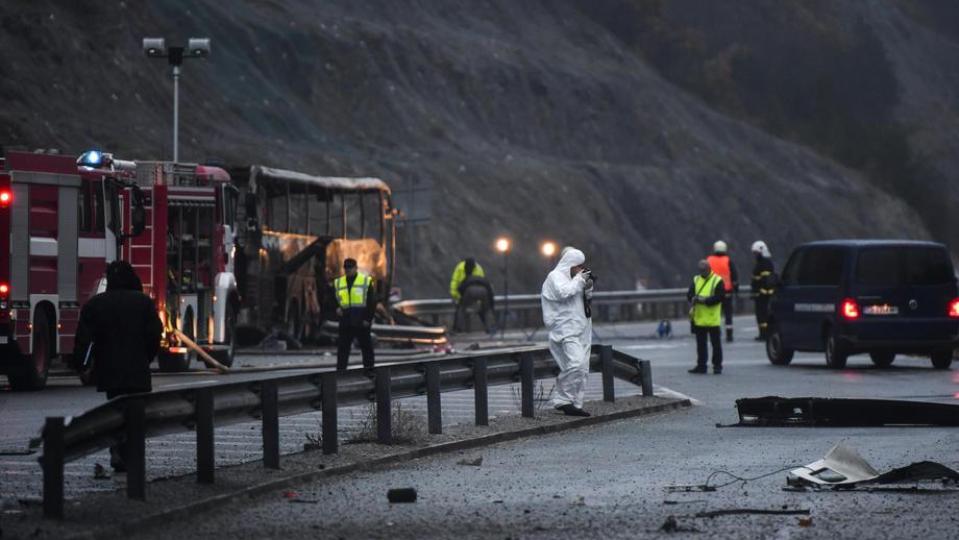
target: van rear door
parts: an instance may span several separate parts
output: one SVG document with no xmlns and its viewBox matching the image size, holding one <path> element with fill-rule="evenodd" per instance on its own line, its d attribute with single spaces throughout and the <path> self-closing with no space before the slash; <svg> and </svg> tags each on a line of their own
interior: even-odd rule
<svg viewBox="0 0 959 540">
<path fill-rule="evenodd" d="M 856 298 L 861 308 L 864 325 L 859 329 L 859 338 L 880 340 L 897 339 L 911 340 L 944 338 L 951 334 L 953 326 L 948 319 L 948 305 L 957 293 L 956 280 L 950 258 L 945 249 L 938 246 L 892 245 L 862 248 L 858 254 L 853 278 Z"/>
</svg>

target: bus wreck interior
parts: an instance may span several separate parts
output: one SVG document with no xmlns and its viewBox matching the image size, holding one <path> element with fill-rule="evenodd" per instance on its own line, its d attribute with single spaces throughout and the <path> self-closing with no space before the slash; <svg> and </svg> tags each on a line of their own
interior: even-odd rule
<svg viewBox="0 0 959 540">
<path fill-rule="evenodd" d="M 395 234 L 390 189 L 383 181 L 373 178 L 325 177 L 255 165 L 230 169 L 234 184 L 241 192 L 237 237 L 238 246 L 235 270 L 239 289 L 245 298 L 238 319 L 238 337 L 242 345 L 254 345 L 268 335 L 281 333 L 298 341 L 320 342 L 329 339 L 321 334 L 322 322 L 334 318 L 335 304 L 330 282 L 341 273 L 345 258 L 357 259 L 359 270 L 372 276 L 375 281 L 375 294 L 384 302 L 392 284 Z"/>
</svg>

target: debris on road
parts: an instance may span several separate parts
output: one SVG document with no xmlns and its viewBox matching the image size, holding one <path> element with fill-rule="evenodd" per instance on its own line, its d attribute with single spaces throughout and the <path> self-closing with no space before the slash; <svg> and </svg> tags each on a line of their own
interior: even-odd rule
<svg viewBox="0 0 959 540">
<path fill-rule="evenodd" d="M 469 459 L 471 458 L 467 458 L 457 462 L 458 465 L 481 467 L 483 462 L 483 458 L 481 455 L 480 457 Z"/>
<path fill-rule="evenodd" d="M 702 518 L 712 518 L 721 516 L 732 515 L 810 515 L 810 509 L 796 509 L 792 510 L 786 509 L 767 509 L 743 508 L 741 509 L 729 509 L 700 512 L 695 514 L 695 517 Z"/>
<path fill-rule="evenodd" d="M 813 519 L 812 516 L 805 516 L 807 517 L 802 517 L 798 518 L 798 524 L 799 526 L 804 528 L 809 527 L 811 527 L 813 523 Z"/>
<path fill-rule="evenodd" d="M 681 532 L 700 532 L 697 528 L 691 527 L 680 526 L 675 516 L 669 515 L 659 529 L 662 532 L 670 533 Z"/>
<path fill-rule="evenodd" d="M 417 492 L 415 488 L 395 488 L 388 491 L 387 496 L 390 503 L 415 503 L 417 499 Z"/>
<path fill-rule="evenodd" d="M 959 405 L 902 400 L 818 398 L 814 397 L 788 398 L 770 396 L 758 398 L 743 398 L 736 401 L 740 422 L 734 426 L 788 427 L 797 426 L 839 427 L 867 427 L 913 425 L 920 426 L 959 426 Z"/>
<path fill-rule="evenodd" d="M 106 480 L 111 478 L 111 475 L 107 469 L 100 464 L 95 462 L 94 469 L 94 479 L 101 480 Z"/>
<path fill-rule="evenodd" d="M 794 487 L 819 487 L 830 486 L 836 488 L 849 488 L 864 484 L 897 484 L 924 481 L 944 481 L 959 482 L 959 472 L 936 462 L 925 461 L 894 469 L 881 474 L 856 452 L 838 443 L 821 459 L 790 471 L 787 476 L 787 485 Z"/>
</svg>

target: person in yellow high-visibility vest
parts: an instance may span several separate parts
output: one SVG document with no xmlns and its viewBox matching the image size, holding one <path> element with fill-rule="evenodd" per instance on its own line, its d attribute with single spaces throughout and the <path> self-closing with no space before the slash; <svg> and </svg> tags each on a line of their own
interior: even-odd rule
<svg viewBox="0 0 959 540">
<path fill-rule="evenodd" d="M 350 352 L 354 338 L 358 343 L 362 352 L 363 367 L 374 368 L 374 354 L 371 335 L 371 327 L 377 304 L 373 278 L 358 271 L 356 259 L 347 258 L 344 262 L 344 274 L 334 280 L 333 290 L 338 306 L 336 312 L 339 318 L 339 324 L 337 346 L 337 370 L 344 370 L 348 367 Z"/>
<path fill-rule="evenodd" d="M 495 333 L 495 326 L 490 319 L 494 312 L 494 298 L 491 283 L 486 279 L 484 269 L 471 257 L 467 257 L 459 262 L 454 268 L 450 283 L 450 294 L 456 307 L 453 328 L 453 332 L 459 332 L 463 330 L 467 308 L 475 306 L 480 319 L 487 333 Z"/>
<path fill-rule="evenodd" d="M 700 375 L 707 372 L 707 337 L 711 343 L 713 371 L 716 375 L 722 373 L 722 342 L 721 335 L 722 313 L 722 304 L 726 291 L 722 277 L 713 272 L 708 260 L 700 260 L 699 265 L 700 273 L 694 277 L 687 294 L 687 298 L 691 305 L 690 316 L 697 343 L 697 365 L 688 372 Z"/>
</svg>

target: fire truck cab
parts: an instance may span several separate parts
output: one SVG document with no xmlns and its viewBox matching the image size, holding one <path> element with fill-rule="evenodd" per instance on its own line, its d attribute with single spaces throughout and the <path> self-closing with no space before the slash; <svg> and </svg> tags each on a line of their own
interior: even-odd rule
<svg viewBox="0 0 959 540">
<path fill-rule="evenodd" d="M 0 373 L 5 374 L 13 390 L 36 390 L 45 387 L 50 364 L 59 353 L 71 351 L 81 304 L 95 293 L 107 256 L 103 201 L 102 193 L 97 198 L 101 204 L 96 207 L 95 216 L 83 213 L 92 189 L 81 180 L 74 157 L 47 153 L 7 152 L 0 168 Z"/>
</svg>

